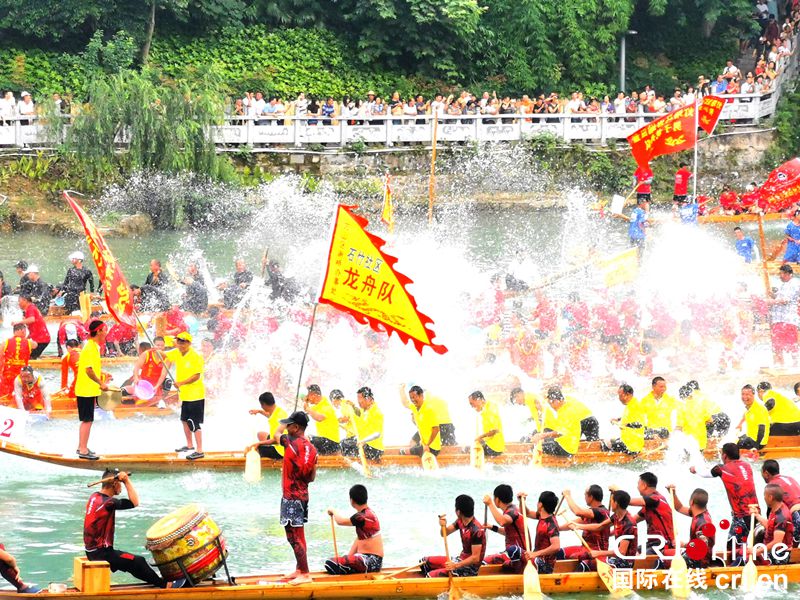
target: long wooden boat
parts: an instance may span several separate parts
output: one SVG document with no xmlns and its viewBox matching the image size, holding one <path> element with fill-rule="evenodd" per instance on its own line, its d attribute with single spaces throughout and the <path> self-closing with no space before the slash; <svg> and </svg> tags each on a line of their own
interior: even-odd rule
<svg viewBox="0 0 800 600">
<path fill-rule="evenodd" d="M 38 370 L 45 369 L 61 369 L 61 358 L 56 356 L 45 356 L 38 359 L 29 360 L 29 365 Z M 109 367 L 131 365 L 137 360 L 136 356 L 126 356 L 102 357 L 102 364 Z"/>
<path fill-rule="evenodd" d="M 163 399 L 165 404 L 159 405 L 157 400 L 144 404 L 124 403 L 112 411 L 110 411 L 114 418 L 126 418 L 138 416 L 167 416 L 174 415 L 177 409 L 178 400 L 176 391 L 170 391 Z M 60 391 L 51 396 L 51 419 L 76 419 L 78 413 L 75 398 Z M 10 396 L 0 397 L 0 406 L 8 406 L 16 409 L 16 401 Z M 34 421 L 47 418 L 43 411 L 28 411 Z"/>
<path fill-rule="evenodd" d="M 174 452 L 119 454 L 101 454 L 99 460 L 91 461 L 79 459 L 73 454 L 63 454 L 40 452 L 14 443 L 1 443 L 0 452 L 64 467 L 98 470 L 113 468 L 137 472 L 179 472 L 199 470 L 244 471 L 245 463 L 244 451 L 206 452 L 203 459 L 191 461 Z M 664 460 L 666 456 L 665 446 L 652 441 L 638 456 L 602 451 L 597 442 L 582 443 L 582 447 L 576 455 L 568 458 L 545 455 L 534 456 L 528 444 L 511 444 L 505 453 L 496 457 L 485 457 L 485 465 L 529 465 L 533 467 L 566 468 L 588 464 L 623 464 Z M 800 437 L 772 438 L 777 441 L 761 451 L 746 455 L 751 459 L 800 457 Z M 420 457 L 400 453 L 399 447 L 389 447 L 379 462 L 369 461 L 369 468 L 421 468 Z M 470 453 L 461 447 L 448 447 L 436 458 L 439 468 L 452 467 L 465 467 L 470 465 Z M 340 455 L 328 455 L 318 457 L 318 468 L 337 469 L 361 468 L 358 458 L 344 457 Z M 276 470 L 281 468 L 283 461 L 263 458 L 260 463 L 263 469 Z M 718 460 L 718 453 L 715 446 L 707 448 L 704 455 L 707 460 Z"/>
<path fill-rule="evenodd" d="M 340 576 L 312 572 L 312 582 L 294 586 L 281 582 L 281 575 L 259 575 L 236 577 L 233 585 L 226 580 L 205 581 L 196 587 L 161 590 L 145 584 L 112 585 L 108 591 L 84 592 L 72 587 L 61 593 L 47 593 L 48 598 L 73 598 L 87 600 L 160 600 L 167 598 L 234 600 L 363 600 L 383 598 L 434 598 L 449 591 L 451 584 L 455 591 L 483 598 L 502 596 L 523 595 L 523 575 L 503 574 L 495 566 L 483 566 L 478 576 L 452 579 L 452 583 L 446 578 L 425 578 L 420 573 L 412 571 L 390 576 L 403 569 L 384 569 L 380 574 L 359 574 Z M 597 573 L 576 572 L 577 560 L 557 561 L 553 574 L 539 576 L 541 590 L 545 595 L 573 594 L 583 592 L 606 593 L 607 588 Z M 634 571 L 645 576 L 633 577 L 631 584 L 635 591 L 663 590 L 669 588 L 669 571 L 652 569 L 652 560 L 642 559 L 634 563 Z M 703 580 L 708 589 L 736 586 L 742 572 L 741 567 L 713 567 L 702 571 L 695 581 Z M 759 579 L 781 583 L 800 583 L 800 563 L 781 566 L 758 567 Z M 0 600 L 12 600 L 20 597 L 15 591 L 0 591 Z M 792 552 L 793 560 L 797 554 L 796 550 Z"/>
<path fill-rule="evenodd" d="M 729 223 L 758 222 L 760 215 L 749 213 L 734 215 L 719 214 L 703 215 L 698 217 L 698 223 L 703 224 Z M 786 220 L 790 219 L 786 214 L 782 213 L 768 213 L 761 215 L 763 221 Z"/>
</svg>

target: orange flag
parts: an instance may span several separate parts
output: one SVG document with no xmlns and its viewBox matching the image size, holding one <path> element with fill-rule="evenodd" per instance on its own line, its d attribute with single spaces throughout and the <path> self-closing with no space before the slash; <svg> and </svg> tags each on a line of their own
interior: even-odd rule
<svg viewBox="0 0 800 600">
<path fill-rule="evenodd" d="M 84 228 L 87 242 L 93 259 L 98 270 L 99 278 L 103 286 L 106 303 L 111 314 L 117 321 L 135 327 L 136 323 L 130 289 L 120 267 L 107 244 L 91 218 L 75 200 L 65 191 L 64 196 L 67 202 L 74 211 Z"/>
<path fill-rule="evenodd" d="M 411 341 L 421 354 L 423 346 L 429 346 L 436 352 L 441 354 L 447 351 L 446 347 L 432 342 L 435 335 L 428 326 L 433 324 L 431 319 L 418 311 L 414 297 L 406 290 L 406 285 L 412 283 L 410 279 L 394 269 L 396 258 L 381 251 L 385 241 L 366 231 L 368 223 L 365 219 L 353 213 L 354 206 L 338 205 L 325 276 L 319 301 L 351 314 L 358 322 L 369 325 L 377 332 L 395 332 L 404 343 Z"/>
<path fill-rule="evenodd" d="M 671 112 L 649 123 L 627 137 L 635 161 L 641 166 L 647 165 L 654 157 L 682 151 L 693 148 L 697 137 L 695 118 L 695 105 L 690 105 Z"/>
<path fill-rule="evenodd" d="M 393 203 L 391 185 L 391 176 L 387 173 L 385 177 L 383 206 L 382 210 L 381 221 L 388 226 L 387 227 L 389 234 L 393 233 L 394 225 Z"/>
<path fill-rule="evenodd" d="M 725 100 L 716 96 L 706 96 L 703 100 L 699 109 L 698 118 L 698 122 L 701 128 L 706 131 L 708 135 L 712 134 L 718 121 L 723 108 L 725 104 Z"/>
</svg>

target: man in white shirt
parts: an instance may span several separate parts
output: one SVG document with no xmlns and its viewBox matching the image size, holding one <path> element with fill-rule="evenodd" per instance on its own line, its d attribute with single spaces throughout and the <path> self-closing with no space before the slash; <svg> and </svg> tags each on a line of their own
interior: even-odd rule
<svg viewBox="0 0 800 600">
<path fill-rule="evenodd" d="M 14 115 L 16 104 L 12 92 L 8 91 L 0 100 L 0 123 L 10 119 Z"/>
<path fill-rule="evenodd" d="M 788 353 L 796 362 L 798 354 L 798 324 L 800 320 L 798 313 L 798 301 L 800 301 L 800 281 L 794 277 L 793 268 L 788 264 L 783 264 L 779 271 L 780 284 L 777 289 L 767 301 L 770 310 L 771 332 L 774 359 L 777 365 L 784 365 L 784 352 Z"/>
<path fill-rule="evenodd" d="M 35 116 L 35 105 L 29 92 L 23 91 L 21 94 L 21 99 L 17 105 L 17 112 L 20 117 L 31 117 Z M 30 121 L 21 121 L 21 124 L 26 125 L 30 124 Z"/>
<path fill-rule="evenodd" d="M 733 79 L 737 79 L 741 77 L 741 74 L 738 68 L 734 65 L 732 60 L 728 60 L 725 67 L 722 72 L 723 78 L 729 81 Z"/>
</svg>

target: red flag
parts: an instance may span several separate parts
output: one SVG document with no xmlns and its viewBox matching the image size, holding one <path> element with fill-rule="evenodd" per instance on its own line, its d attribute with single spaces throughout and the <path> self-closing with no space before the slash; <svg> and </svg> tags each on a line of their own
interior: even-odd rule
<svg viewBox="0 0 800 600">
<path fill-rule="evenodd" d="M 99 277 L 103 287 L 106 303 L 111 314 L 117 321 L 135 327 L 136 321 L 133 311 L 133 304 L 129 287 L 120 267 L 107 244 L 91 218 L 75 200 L 65 191 L 64 196 L 67 202 L 77 215 L 85 231 L 87 243 L 98 271 Z"/>
<path fill-rule="evenodd" d="M 384 240 L 366 231 L 368 221 L 352 212 L 353 206 L 338 205 L 325 276 L 319 302 L 328 304 L 353 316 L 359 323 L 368 324 L 376 331 L 390 333 L 395 332 L 405 344 L 410 340 L 421 354 L 424 345 L 430 346 L 435 352 L 442 354 L 447 351 L 445 347 L 433 342 L 434 333 L 429 327 L 432 323 L 431 319 L 417 310 L 416 301 L 405 287 L 413 281 L 394 269 L 396 258 L 383 252 Z"/>
<path fill-rule="evenodd" d="M 697 138 L 695 118 L 695 105 L 690 105 L 671 112 L 649 123 L 630 135 L 627 139 L 636 162 L 641 166 L 646 166 L 652 158 L 693 148 Z"/>
<path fill-rule="evenodd" d="M 797 157 L 786 162 L 772 171 L 763 185 L 755 191 L 742 196 L 742 201 L 745 206 L 756 205 L 765 212 L 771 213 L 785 211 L 800 201 L 800 158 Z"/>
<path fill-rule="evenodd" d="M 718 121 L 723 108 L 725 104 L 725 100 L 716 96 L 706 96 L 701 103 L 698 114 L 698 122 L 701 128 L 706 131 L 708 135 L 712 134 Z"/>
</svg>

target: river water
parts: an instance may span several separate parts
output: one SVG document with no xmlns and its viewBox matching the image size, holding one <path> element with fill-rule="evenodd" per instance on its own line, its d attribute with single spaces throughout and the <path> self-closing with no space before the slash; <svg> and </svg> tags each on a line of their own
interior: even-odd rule
<svg viewBox="0 0 800 600">
<path fill-rule="evenodd" d="M 397 383 L 420 382 L 448 398 L 462 444 L 470 440 L 475 417 L 463 400 L 483 364 L 466 350 L 475 342 L 462 313 L 474 292 L 488 289 L 490 275 L 516 269 L 538 278 L 557 273 L 599 254 L 607 254 L 626 246 L 626 225 L 619 221 L 599 221 L 586 211 L 587 197 L 571 191 L 567 209 L 541 211 L 522 206 L 499 209 L 465 202 L 437 209 L 437 223 L 427 228 L 423 211 L 402 211 L 388 250 L 400 258 L 397 268 L 410 276 L 420 309 L 433 319 L 436 332 L 452 352 L 440 358 L 426 351 L 420 359 L 413 350 L 392 339 L 380 371 L 358 369 L 371 352 L 332 328 L 313 338 L 310 353 L 313 378 L 336 372 L 321 381 L 324 390 L 339 386 L 351 395 L 358 385 L 371 384 L 387 418 L 386 443 L 405 443 L 412 433 L 411 422 L 397 400 Z M 319 285 L 333 203 L 329 194 L 299 195 L 289 180 L 262 191 L 264 204 L 243 227 L 225 231 L 156 233 L 139 239 L 108 239 L 130 282 L 143 283 L 150 258 L 170 259 L 179 271 L 189 258 L 201 254 L 214 278 L 230 274 L 234 257 L 244 257 L 256 272 L 264 250 L 284 265 L 286 272 L 314 290 Z M 635 494 L 637 476 L 645 466 L 589 466 L 565 470 L 548 470 L 525 467 L 488 468 L 481 473 L 468 468 L 445 469 L 437 476 L 407 470 L 380 470 L 367 484 L 386 539 L 386 566 L 412 565 L 421 555 L 442 553 L 435 515 L 445 512 L 452 516 L 454 496 L 466 492 L 478 500 L 503 481 L 534 495 L 544 490 L 572 489 L 576 496 L 590 483 L 615 484 Z M 178 475 L 133 474 L 142 505 L 117 517 L 117 547 L 142 554 L 146 529 L 160 517 L 189 502 L 201 502 L 221 527 L 230 546 L 230 565 L 235 574 L 291 571 L 294 562 L 278 521 L 280 474 L 267 472 L 258 484 L 245 484 L 241 473 L 198 472 Z M 0 518 L 4 524 L 3 544 L 17 556 L 25 578 L 41 584 L 70 581 L 73 556 L 81 554 L 83 512 L 95 474 L 37 464 L 0 454 Z M 634 290 L 660 290 L 665 300 L 727 289 L 744 277 L 753 290 L 761 283 L 756 273 L 741 274 L 729 227 L 689 229 L 669 223 L 659 228 Z M 94 427 L 91 445 L 97 452 L 166 451 L 183 444 L 177 417 L 159 419 L 101 420 Z M 206 432 L 208 449 L 240 449 L 253 438 L 257 423 L 245 414 L 259 392 L 237 381 L 212 398 Z M 317 570 L 333 551 L 326 506 L 348 509 L 347 489 L 364 478 L 355 470 L 321 472 L 311 490 L 311 514 L 307 534 L 311 567 Z M 38 264 L 46 281 L 55 283 L 63 276 L 70 251 L 87 248 L 81 238 L 55 238 L 37 234 L 15 234 L 0 237 L 0 268 L 13 283 L 13 263 L 21 258 Z M 716 521 L 728 515 L 727 504 L 720 481 L 694 478 L 676 453 L 662 464 L 648 465 L 665 483 L 675 482 L 683 499 L 698 485 L 711 491 L 710 510 Z M 72 453 L 77 436 L 76 422 L 29 423 L 26 443 L 41 450 Z M 710 390 L 737 421 L 741 413 L 737 390 L 745 381 L 734 377 Z M 603 435 L 611 435 L 606 419 L 620 411 L 614 395 L 599 391 L 586 396 L 603 424 Z M 591 291 L 603 287 L 590 275 L 563 281 L 552 293 L 560 296 L 574 290 Z M 525 413 L 507 406 L 502 409 L 508 440 L 525 431 Z M 284 347 L 285 361 L 297 368 L 301 347 Z M 339 549 L 344 552 L 352 541 L 351 530 L 338 530 Z M 800 460 L 783 462 L 783 472 L 798 475 Z M 386 234 L 376 215 L 370 214 L 372 232 Z M 502 540 L 490 535 L 489 553 L 501 550 Z M 251 364 L 235 378 L 243 380 L 263 362 Z M 646 380 L 632 377 L 637 393 L 646 391 Z M 780 237 L 780 224 L 769 225 L 769 238 Z M 688 532 L 688 519 L 680 517 L 679 526 L 684 535 Z M 729 597 L 733 593 L 705 592 L 708 597 Z M 565 544 L 577 543 L 570 533 L 564 536 Z M 781 594 L 762 592 L 758 596 L 779 598 Z M 755 376 L 757 364 L 742 377 Z M 114 575 L 114 581 L 128 581 L 125 575 Z M 126 369 L 118 369 L 114 376 L 124 377 Z"/>
</svg>

